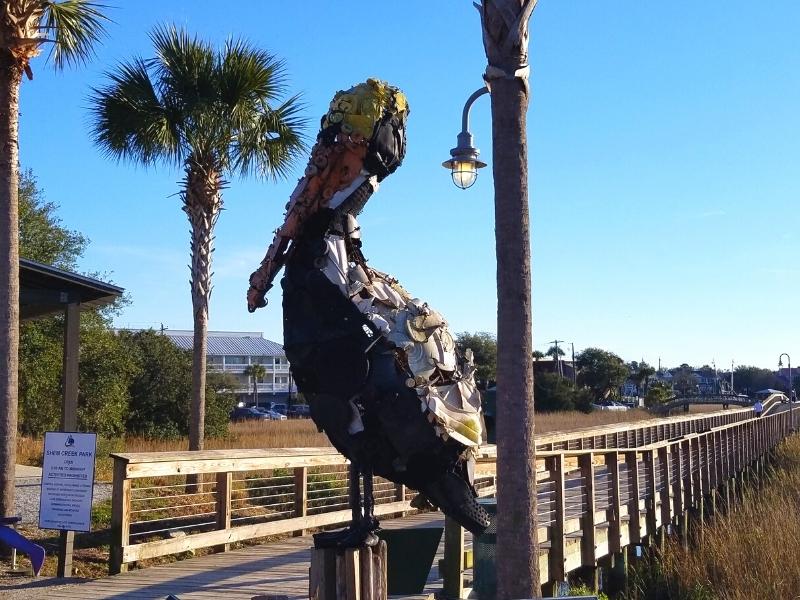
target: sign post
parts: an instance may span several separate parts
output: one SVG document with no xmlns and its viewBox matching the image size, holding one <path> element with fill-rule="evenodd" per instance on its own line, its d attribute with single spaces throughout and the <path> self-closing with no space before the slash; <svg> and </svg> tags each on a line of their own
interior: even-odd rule
<svg viewBox="0 0 800 600">
<path fill-rule="evenodd" d="M 46 432 L 45 437 L 39 515 L 39 527 L 43 529 L 57 529 L 71 538 L 71 531 L 89 532 L 91 525 L 91 514 L 95 467 L 96 443 L 96 433 Z M 71 568 L 71 543 L 66 549 L 62 548 L 64 555 L 59 557 L 59 564 L 63 563 Z"/>
</svg>

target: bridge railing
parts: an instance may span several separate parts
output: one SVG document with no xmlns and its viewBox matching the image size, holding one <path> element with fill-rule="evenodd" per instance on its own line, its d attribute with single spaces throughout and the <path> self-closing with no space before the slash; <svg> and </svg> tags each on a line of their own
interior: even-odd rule
<svg viewBox="0 0 800 600">
<path fill-rule="evenodd" d="M 114 454 L 114 473 L 112 497 L 112 543 L 110 557 L 110 571 L 117 574 L 133 562 L 210 547 L 226 550 L 233 543 L 346 523 L 352 518 L 348 503 L 349 476 L 347 460 L 332 448 L 284 448 L 257 450 L 218 450 L 195 452 L 162 452 Z M 414 510 L 409 504 L 416 494 L 403 486 L 375 477 L 374 488 L 376 516 L 392 515 Z M 484 496 L 494 495 L 494 463 L 490 461 L 479 464 L 476 474 L 476 489 Z"/>
<path fill-rule="evenodd" d="M 352 518 L 348 505 L 348 462 L 332 448 L 288 448 L 278 449 L 113 454 L 114 466 L 110 571 L 115 573 L 138 561 L 210 547 L 226 550 L 233 543 L 346 523 Z M 685 457 L 679 445 L 690 439 L 706 440 L 710 432 L 725 432 L 711 445 L 721 458 L 736 453 L 752 439 L 762 440 L 751 451 L 759 451 L 784 435 L 789 425 L 784 412 L 755 420 L 750 408 L 715 413 L 651 420 L 537 437 L 540 539 L 549 541 L 556 554 L 562 551 L 574 562 L 572 547 L 591 510 L 617 515 L 614 527 L 621 527 L 624 514 L 608 504 L 617 492 L 623 505 L 651 485 L 643 480 L 634 493 L 629 491 L 638 477 L 626 478 L 629 468 L 639 473 L 647 472 L 645 453 L 664 447 Z M 387 516 L 411 511 L 412 490 L 377 477 L 375 483 L 376 515 Z M 482 496 L 495 495 L 495 447 L 484 447 L 476 472 L 476 487 Z M 598 515 L 595 536 L 602 539 L 603 524 L 615 521 Z M 589 460 L 596 478 L 582 479 L 589 468 Z M 561 550 L 558 541 L 562 537 L 570 542 Z"/>
<path fill-rule="evenodd" d="M 538 538 L 544 550 L 539 557 L 542 583 L 565 581 L 567 573 L 582 566 L 595 566 L 598 559 L 621 550 L 625 546 L 638 543 L 646 536 L 655 535 L 659 528 L 687 514 L 688 509 L 702 509 L 704 502 L 716 503 L 726 483 L 760 460 L 786 436 L 790 429 L 788 412 L 777 412 L 760 417 L 728 424 L 635 448 L 545 451 L 537 453 L 538 508 Z"/>
</svg>

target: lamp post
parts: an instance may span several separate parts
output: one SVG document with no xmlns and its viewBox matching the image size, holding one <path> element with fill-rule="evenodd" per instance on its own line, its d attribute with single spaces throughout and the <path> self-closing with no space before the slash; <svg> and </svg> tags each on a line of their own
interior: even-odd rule
<svg viewBox="0 0 800 600">
<path fill-rule="evenodd" d="M 790 429 L 794 431 L 793 406 L 793 383 L 792 376 L 791 361 L 790 356 L 786 353 L 781 353 L 779 356 L 779 361 L 778 365 L 779 369 L 783 367 L 782 361 L 782 357 L 786 356 L 788 364 L 789 390 L 789 403 L 790 421 L 791 425 Z"/>
<path fill-rule="evenodd" d="M 472 94 L 467 100 L 462 112 L 462 131 L 458 134 L 456 147 L 450 150 L 451 158 L 443 162 L 442 166 L 450 170 L 454 184 L 461 189 L 467 189 L 475 183 L 478 173 L 478 169 L 486 167 L 486 163 L 478 160 L 479 150 L 473 146 L 473 137 L 469 130 L 469 114 L 473 103 L 481 96 L 489 93 L 488 87 L 484 86 Z"/>
</svg>

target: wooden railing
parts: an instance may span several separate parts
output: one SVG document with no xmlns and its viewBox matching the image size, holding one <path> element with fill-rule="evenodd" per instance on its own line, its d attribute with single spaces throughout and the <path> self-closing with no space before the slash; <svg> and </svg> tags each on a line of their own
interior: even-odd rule
<svg viewBox="0 0 800 600">
<path fill-rule="evenodd" d="M 768 414 L 757 420 L 749 408 L 716 413 L 652 420 L 537 437 L 537 462 L 539 538 L 547 550 L 541 558 L 544 581 L 559 581 L 569 571 L 654 532 L 776 445 L 789 429 L 788 413 Z M 292 448 L 280 449 L 114 454 L 113 512 L 110 572 L 117 573 L 136 561 L 208 547 L 226 550 L 230 544 L 275 535 L 292 533 L 349 522 L 347 461 L 332 448 Z M 377 477 L 375 483 L 376 515 L 383 516 L 410 512 L 413 491 Z M 484 447 L 475 477 L 480 496 L 495 495 L 495 447 Z M 187 482 L 187 475 L 198 475 L 200 482 Z"/>
<path fill-rule="evenodd" d="M 760 473 L 764 458 L 790 431 L 789 412 L 778 412 L 638 447 L 609 450 L 581 450 L 545 451 L 537 453 L 538 509 L 538 537 L 546 551 L 540 555 L 541 583 L 565 581 L 567 573 L 582 566 L 595 567 L 599 558 L 620 552 L 624 547 L 656 534 L 665 525 L 674 524 L 685 534 L 686 523 L 682 522 L 690 508 L 702 515 L 705 502 L 716 503 L 720 494 L 729 494 L 726 484 L 752 466 Z"/>
<path fill-rule="evenodd" d="M 110 556 L 110 572 L 115 573 L 125 570 L 127 564 L 141 560 L 215 546 L 224 550 L 232 543 L 275 535 L 291 533 L 350 522 L 351 514 L 348 505 L 349 474 L 346 459 L 332 448 L 285 448 L 281 449 L 114 454 L 114 476 L 112 498 L 112 522 L 113 540 Z M 374 484 L 375 514 L 380 517 L 413 510 L 410 503 L 416 494 L 400 485 L 376 477 Z M 494 462 L 489 462 L 478 465 L 476 487 L 482 496 L 494 495 Z M 201 481 L 187 482 L 186 475 L 198 475 Z"/>
</svg>

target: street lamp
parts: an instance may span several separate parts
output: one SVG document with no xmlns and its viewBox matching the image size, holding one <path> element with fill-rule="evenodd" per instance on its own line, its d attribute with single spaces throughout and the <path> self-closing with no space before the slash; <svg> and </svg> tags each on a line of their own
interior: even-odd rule
<svg viewBox="0 0 800 600">
<path fill-rule="evenodd" d="M 478 169 L 486 167 L 486 163 L 478 160 L 479 150 L 473 146 L 473 137 L 469 130 L 469 113 L 472 105 L 476 99 L 485 94 L 489 93 L 489 89 L 485 86 L 473 92 L 466 102 L 462 114 L 462 131 L 458 134 L 456 147 L 450 150 L 451 158 L 443 162 L 442 166 L 450 170 L 454 184 L 461 189 L 467 189 L 475 183 L 478 173 Z"/>
<path fill-rule="evenodd" d="M 790 356 L 786 353 L 781 353 L 779 356 L 779 361 L 778 365 L 779 369 L 783 367 L 782 361 L 782 357 L 785 356 L 787 357 L 788 366 L 789 388 L 789 408 L 790 416 L 791 430 L 794 430 L 793 407 L 793 385 L 791 365 L 791 361 Z"/>
</svg>

